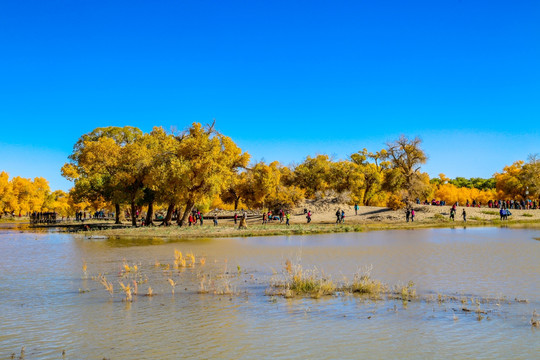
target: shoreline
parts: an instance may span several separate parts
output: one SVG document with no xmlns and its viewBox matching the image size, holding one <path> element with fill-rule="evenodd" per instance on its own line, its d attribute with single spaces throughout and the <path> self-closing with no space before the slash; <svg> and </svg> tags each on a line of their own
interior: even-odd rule
<svg viewBox="0 0 540 360">
<path fill-rule="evenodd" d="M 187 239 L 210 238 L 241 237 L 275 236 L 306 235 L 358 232 L 404 230 L 425 230 L 443 228 L 451 228 L 484 227 L 501 228 L 510 227 L 514 228 L 527 227 L 540 228 L 540 222 L 536 220 L 510 220 L 504 221 L 497 220 L 493 221 L 473 221 L 469 222 L 458 221 L 454 222 L 446 221 L 435 222 L 393 223 L 372 223 L 330 224 L 326 223 L 308 224 L 292 224 L 288 227 L 284 224 L 256 225 L 248 225 L 248 229 L 239 229 L 230 225 L 221 225 L 216 228 L 212 225 L 179 227 L 175 225 L 164 227 L 155 226 L 151 227 L 126 228 L 102 230 L 80 231 L 74 233 L 91 237 L 95 236 L 111 238 L 138 238 Z"/>
<path fill-rule="evenodd" d="M 115 225 L 113 221 L 94 220 L 90 219 L 82 223 L 73 221 L 57 224 L 41 224 L 34 226 L 17 221 L 9 223 L 4 220 L 0 227 L 5 228 L 11 227 L 33 231 L 46 231 L 50 229 L 60 232 L 93 236 L 120 238 L 168 238 L 175 239 L 233 237 L 325 234 L 334 233 L 376 231 L 387 230 L 405 230 L 447 228 L 486 227 L 540 227 L 540 209 L 521 210 L 513 209 L 511 217 L 507 220 L 500 220 L 497 208 L 476 208 L 458 207 L 455 221 L 451 221 L 449 215 L 451 206 L 414 205 L 416 214 L 414 222 L 405 222 L 405 210 L 392 210 L 387 208 L 363 206 L 359 208 L 357 215 L 351 205 L 343 204 L 327 199 L 327 201 L 305 203 L 291 211 L 290 227 L 276 220 L 262 226 L 262 215 L 251 212 L 247 221 L 248 229 L 238 229 L 232 218 L 234 211 L 218 211 L 218 227 L 213 227 L 213 210 L 205 215 L 204 225 L 178 227 L 175 222 L 169 226 L 132 227 L 127 219 L 120 225 Z M 345 210 L 345 224 L 336 224 L 336 209 Z M 313 212 L 311 224 L 307 224 L 303 211 L 306 207 Z M 464 209 L 467 213 L 466 223 L 460 215 Z M 82 227 L 86 225 L 90 226 L 85 231 Z"/>
</svg>

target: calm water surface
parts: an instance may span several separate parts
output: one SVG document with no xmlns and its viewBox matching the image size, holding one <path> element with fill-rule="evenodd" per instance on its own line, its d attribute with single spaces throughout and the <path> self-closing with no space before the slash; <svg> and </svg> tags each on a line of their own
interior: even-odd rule
<svg viewBox="0 0 540 360">
<path fill-rule="evenodd" d="M 212 239 L 187 241 L 90 239 L 66 234 L 22 232 L 0 228 L 0 358 L 8 358 L 26 345 L 25 359 L 61 359 L 62 350 L 66 351 L 66 359 L 137 359 L 219 358 L 344 359 L 373 358 L 492 358 L 537 359 L 540 352 L 540 328 L 531 328 L 530 321 L 534 309 L 540 313 L 540 240 L 540 229 L 471 228 L 376 232 L 326 235 Z M 357 296 L 343 295 L 318 299 L 286 299 L 264 295 L 272 279 L 279 278 L 286 259 L 301 262 L 305 269 L 316 266 L 337 282 L 351 278 L 358 268 L 373 265 L 372 276 L 392 285 L 414 281 L 421 299 L 404 304 L 397 300 L 374 301 Z M 174 249 L 204 257 L 207 263 L 178 271 L 168 271 L 154 263 L 173 264 Z M 157 295 L 153 297 L 136 296 L 132 303 L 123 302 L 118 281 L 127 282 L 128 277 L 147 281 L 139 286 L 139 293 L 145 293 L 150 285 Z M 474 310 L 469 299 L 501 299 L 479 305 L 486 314 L 478 321 L 476 314 L 462 311 L 464 305 L 457 300 L 436 301 L 438 294 L 468 299 L 466 306 Z M 206 288 L 221 290 L 227 286 L 234 290 L 234 295 L 199 294 L 201 276 L 211 276 Z M 102 272 L 116 286 L 113 298 L 92 277 Z M 122 275 L 123 260 L 139 265 L 138 275 Z M 168 281 L 169 277 L 177 282 L 174 296 Z M 87 262 L 87 275 L 82 270 L 83 260 Z"/>
</svg>

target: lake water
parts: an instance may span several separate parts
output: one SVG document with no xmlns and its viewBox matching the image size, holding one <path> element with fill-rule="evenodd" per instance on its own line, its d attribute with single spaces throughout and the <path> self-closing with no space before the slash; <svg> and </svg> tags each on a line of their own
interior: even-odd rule
<svg viewBox="0 0 540 360">
<path fill-rule="evenodd" d="M 535 359 L 540 352 L 540 328 L 531 327 L 530 320 L 534 311 L 540 312 L 540 245 L 538 229 L 469 228 L 373 232 L 321 235 L 210 239 L 171 242 L 157 239 L 134 240 L 94 239 L 52 232 L 36 233 L 0 228 L 0 358 L 8 358 L 25 346 L 25 359 L 61 359 L 65 349 L 65 359 L 168 359 L 189 358 L 254 359 L 269 358 L 286 359 L 431 358 L 490 359 L 494 358 Z M 406 303 L 399 300 L 373 300 L 355 295 L 289 299 L 266 295 L 270 282 L 280 278 L 286 259 L 301 263 L 305 269 L 315 266 L 337 282 L 351 278 L 358 268 L 373 265 L 372 277 L 391 285 L 414 282 L 420 298 Z M 140 281 L 138 293 L 145 294 L 150 285 L 156 296 L 135 296 L 133 302 L 124 302 L 118 281 L 126 283 L 133 279 Z M 166 270 L 166 264 L 173 264 L 175 249 L 195 254 L 198 263 L 193 267 Z M 113 297 L 93 277 L 103 273 L 114 286 Z M 122 272 L 123 261 L 138 265 L 137 273 Z M 204 276 L 208 293 L 199 293 L 200 283 Z M 484 315 L 463 311 L 464 307 L 470 309 L 481 309 Z M 177 283 L 173 296 L 169 278 Z M 217 295 L 225 289 L 232 290 L 233 294 Z M 82 269 L 83 261 L 88 265 L 86 275 Z M 201 256 L 207 261 L 204 265 L 199 264 Z"/>
</svg>

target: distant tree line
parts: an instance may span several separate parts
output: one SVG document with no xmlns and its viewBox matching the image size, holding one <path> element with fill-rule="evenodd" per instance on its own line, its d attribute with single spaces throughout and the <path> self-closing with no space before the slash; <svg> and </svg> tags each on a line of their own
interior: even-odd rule
<svg viewBox="0 0 540 360">
<path fill-rule="evenodd" d="M 351 203 L 369 206 L 387 206 L 396 209 L 414 201 L 444 200 L 448 203 L 471 201 L 486 203 L 490 200 L 540 198 L 540 162 L 537 156 L 530 156 L 528 162 L 518 161 L 488 179 L 458 177 L 452 180 L 442 174 L 432 179 L 420 168 L 428 160 L 419 138 L 402 137 L 387 143 L 383 149 L 373 152 L 363 149 L 343 159 L 337 160 L 323 154 L 308 156 L 299 164 L 286 166 L 276 161 L 267 164 L 263 161 L 250 163 L 250 155 L 238 147 L 233 140 L 217 131 L 213 124 L 205 126 L 196 123 L 182 132 L 168 132 L 157 126 L 148 134 L 135 127 L 113 127 L 97 128 L 81 137 L 76 143 L 67 163 L 62 168 L 62 175 L 75 183 L 68 194 L 62 191 L 51 192 L 46 179 L 38 178 L 33 180 L 16 177 L 10 180 L 7 172 L 0 173 L 0 210 L 4 213 L 28 213 L 34 211 L 55 211 L 66 216 L 85 209 L 96 211 L 106 208 L 115 213 L 117 222 L 121 222 L 121 216 L 126 209 L 135 225 L 137 210 L 146 209 L 146 224 L 152 224 L 156 210 L 164 213 L 163 224 L 170 225 L 175 213 L 178 225 L 185 225 L 189 215 L 195 207 L 204 211 L 214 208 L 237 209 L 241 207 L 263 209 L 291 208 L 304 200 L 339 195 Z"/>
</svg>

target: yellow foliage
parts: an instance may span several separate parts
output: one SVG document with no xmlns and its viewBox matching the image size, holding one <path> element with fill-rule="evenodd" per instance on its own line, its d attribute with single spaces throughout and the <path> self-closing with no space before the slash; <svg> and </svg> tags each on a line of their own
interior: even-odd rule
<svg viewBox="0 0 540 360">
<path fill-rule="evenodd" d="M 497 192 L 494 190 L 481 190 L 474 188 L 461 187 L 459 188 L 452 184 L 446 183 L 439 186 L 434 194 L 435 199 L 440 200 L 444 200 L 448 204 L 452 204 L 457 202 L 461 205 L 465 205 L 468 200 L 471 204 L 475 199 L 475 201 L 485 205 L 487 204 L 489 200 L 493 200 L 498 198 Z"/>
<path fill-rule="evenodd" d="M 396 210 L 404 208 L 406 204 L 403 202 L 400 196 L 396 194 L 392 194 L 389 198 L 387 203 L 387 207 L 391 208 L 392 210 Z"/>
</svg>

